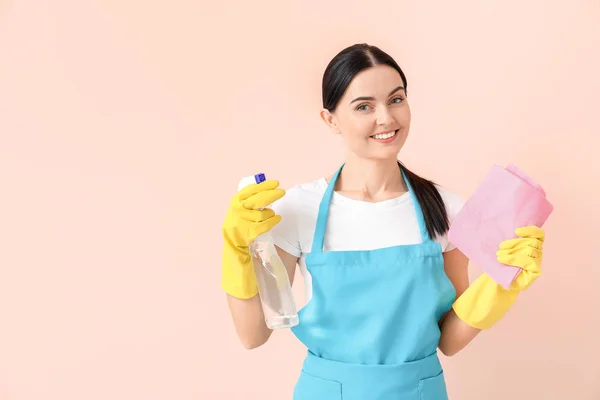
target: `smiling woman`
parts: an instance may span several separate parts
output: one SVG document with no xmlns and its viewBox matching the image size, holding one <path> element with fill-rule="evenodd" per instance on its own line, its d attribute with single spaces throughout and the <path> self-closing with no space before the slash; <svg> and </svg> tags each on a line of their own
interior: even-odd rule
<svg viewBox="0 0 600 400">
<path fill-rule="evenodd" d="M 389 187 L 384 181 L 394 185 L 400 185 L 406 191 L 406 185 L 402 182 L 400 171 L 396 165 L 398 154 L 407 140 L 411 121 L 411 113 L 407 97 L 408 84 L 405 74 L 395 60 L 377 47 L 364 44 L 359 44 L 344 49 L 331 61 L 324 73 L 322 87 L 323 109 L 320 115 L 334 133 L 342 135 L 350 151 L 340 178 L 339 191 L 349 195 L 363 193 L 367 196 L 384 196 Z M 461 201 L 456 195 L 449 193 L 441 193 L 432 181 L 422 178 L 403 166 L 403 171 L 414 190 L 414 194 L 423 210 L 427 231 L 431 237 L 445 234 L 449 227 L 449 222 L 446 207 L 461 207 Z M 347 178 L 356 174 L 351 171 L 359 169 L 363 171 L 359 178 L 360 182 L 352 183 Z M 390 176 L 381 176 L 388 173 L 395 177 L 395 182 L 390 182 Z M 445 194 L 451 198 L 446 201 L 441 197 Z M 347 185 L 341 184 L 346 179 Z"/>
<path fill-rule="evenodd" d="M 293 394 L 295 400 L 331 400 L 398 399 L 447 400 L 446 384 L 437 349 L 449 357 L 461 350 L 482 330 L 492 327 L 513 304 L 517 294 L 539 276 L 543 231 L 529 227 L 519 231 L 525 238 L 499 244 L 498 258 L 501 262 L 531 269 L 514 288 L 505 291 L 485 275 L 469 286 L 466 257 L 448 241 L 447 232 L 454 217 L 464 204 L 460 197 L 427 179 L 414 174 L 397 159 L 408 137 L 411 120 L 406 77 L 396 62 L 379 48 L 361 43 L 345 49 L 333 58 L 324 73 L 322 119 L 332 132 L 343 137 L 348 148 L 345 162 L 329 175 L 294 186 L 287 191 L 278 188 L 278 181 L 266 181 L 234 196 L 224 226 L 223 283 L 237 332 L 246 347 L 253 348 L 265 344 L 272 332 L 266 327 L 248 253 L 248 245 L 259 234 L 269 230 L 293 282 L 297 265 L 305 282 L 307 304 L 299 313 L 299 324 L 291 330 L 309 350 Z"/>
</svg>

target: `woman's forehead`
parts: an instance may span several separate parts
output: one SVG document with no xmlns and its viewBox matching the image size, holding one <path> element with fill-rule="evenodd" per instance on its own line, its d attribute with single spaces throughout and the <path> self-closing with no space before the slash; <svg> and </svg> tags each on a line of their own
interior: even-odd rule
<svg viewBox="0 0 600 400">
<path fill-rule="evenodd" d="M 385 96 L 389 96 L 390 92 L 403 85 L 402 79 L 399 73 L 394 69 L 386 65 L 379 65 L 362 71 L 356 75 L 348 87 L 344 97 L 372 96 L 376 97 Z"/>
</svg>

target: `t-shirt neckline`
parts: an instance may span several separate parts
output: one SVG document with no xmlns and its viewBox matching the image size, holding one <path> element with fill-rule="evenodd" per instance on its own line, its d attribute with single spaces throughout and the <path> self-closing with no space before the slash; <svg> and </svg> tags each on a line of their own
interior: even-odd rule
<svg viewBox="0 0 600 400">
<path fill-rule="evenodd" d="M 410 192 L 406 192 L 393 198 L 377 202 L 371 202 L 350 198 L 334 191 L 331 202 L 332 204 L 349 205 L 357 207 L 382 209 L 380 208 L 391 208 L 410 200 Z M 321 177 L 318 181 L 321 194 L 324 194 L 328 186 L 328 183 L 326 177 Z"/>
</svg>

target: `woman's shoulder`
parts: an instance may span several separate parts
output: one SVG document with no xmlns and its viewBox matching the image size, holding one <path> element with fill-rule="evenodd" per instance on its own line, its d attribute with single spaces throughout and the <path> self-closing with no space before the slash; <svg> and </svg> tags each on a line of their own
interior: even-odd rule
<svg viewBox="0 0 600 400">
<path fill-rule="evenodd" d="M 446 186 L 439 184 L 436 183 L 435 186 L 438 191 L 444 200 L 444 201 L 453 202 L 464 202 L 464 199 L 462 195 L 457 191 Z"/>
<path fill-rule="evenodd" d="M 464 197 L 456 191 L 440 184 L 434 184 L 439 193 L 445 205 L 447 212 L 451 220 L 461 209 L 464 205 L 465 201 Z"/>
<path fill-rule="evenodd" d="M 326 187 L 325 179 L 323 178 L 296 184 L 286 189 L 284 186 L 283 188 L 286 192 L 284 196 L 275 202 L 270 206 L 276 213 L 282 217 L 281 221 L 271 229 L 271 233 L 276 245 L 290 254 L 299 257 L 302 253 L 307 238 L 311 237 L 309 232 L 313 229 L 314 221 L 317 215 L 320 202 Z"/>
<path fill-rule="evenodd" d="M 278 200 L 278 204 L 284 204 L 292 206 L 304 206 L 316 201 L 319 202 L 326 189 L 327 185 L 325 178 L 319 178 L 311 181 L 302 182 L 283 189 L 287 192 L 282 198 Z"/>
</svg>

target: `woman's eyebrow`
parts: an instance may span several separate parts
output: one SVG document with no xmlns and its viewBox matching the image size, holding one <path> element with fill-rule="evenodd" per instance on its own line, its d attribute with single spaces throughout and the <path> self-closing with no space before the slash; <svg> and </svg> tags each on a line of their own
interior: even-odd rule
<svg viewBox="0 0 600 400">
<path fill-rule="evenodd" d="M 351 101 L 350 104 L 359 101 L 374 100 L 374 97 L 364 96 L 360 96 L 362 97 L 358 97 Z M 405 90 L 403 86 L 398 86 L 389 93 L 389 97 L 390 96 L 397 92 L 401 90 Z"/>
</svg>

